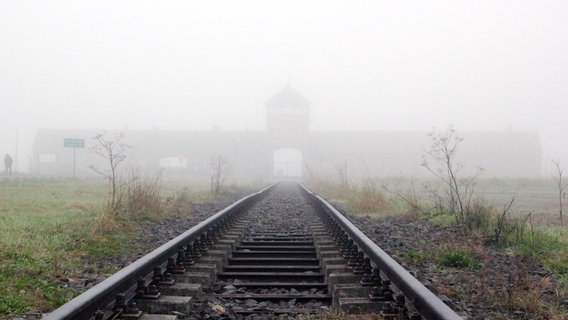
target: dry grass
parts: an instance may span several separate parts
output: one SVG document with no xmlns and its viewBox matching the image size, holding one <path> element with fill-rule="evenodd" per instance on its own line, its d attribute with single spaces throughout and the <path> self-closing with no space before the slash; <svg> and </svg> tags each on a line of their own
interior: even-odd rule
<svg viewBox="0 0 568 320">
<path fill-rule="evenodd" d="M 542 319 L 566 319 L 566 315 L 558 309 L 554 309 L 547 307 L 546 297 L 550 298 L 554 296 L 558 296 L 558 292 L 550 292 L 548 288 L 554 287 L 550 283 L 552 280 L 548 277 L 542 278 L 541 281 L 535 283 L 524 274 L 517 274 L 510 277 L 506 286 L 506 299 L 502 300 L 504 306 L 510 310 L 519 310 L 528 314 L 540 317 Z"/>
<path fill-rule="evenodd" d="M 348 208 L 350 211 L 364 214 L 385 213 L 390 209 L 390 205 L 380 185 L 380 181 L 378 179 L 368 178 L 363 178 L 359 184 L 353 185 L 351 186 L 352 196 L 348 201 Z"/>
<path fill-rule="evenodd" d="M 125 178 L 121 178 L 117 181 L 114 198 L 110 196 L 112 189 L 109 192 L 107 205 L 99 211 L 98 224 L 95 224 L 93 232 L 101 234 L 125 228 L 142 221 L 154 221 L 164 217 L 169 214 L 168 206 L 169 204 L 161 193 L 160 176 L 141 176 L 137 171 L 133 171 Z"/>
<path fill-rule="evenodd" d="M 24 180 L 0 181 L 0 319 L 10 319 L 29 310 L 50 310 L 64 303 L 77 294 L 73 289 L 60 286 L 59 278 L 72 278 L 86 268 L 95 273 L 106 273 L 104 265 L 96 262 L 122 255 L 128 250 L 128 239 L 136 235 L 137 226 L 147 221 L 177 212 L 173 207 L 173 203 L 186 204 L 186 209 L 194 195 L 184 192 L 179 193 L 180 200 L 175 194 L 171 199 L 171 204 L 163 201 L 156 183 L 149 184 L 142 180 L 137 184 L 133 184 L 129 197 L 134 209 L 120 219 L 107 219 L 108 215 L 99 216 L 106 206 L 106 183 L 100 179 L 87 180 L 71 179 L 31 179 Z M 140 209 L 142 203 L 157 204 L 159 199 L 159 206 L 147 211 Z M 120 232 L 99 232 L 98 227 L 107 230 L 119 230 Z"/>
<path fill-rule="evenodd" d="M 313 176 L 306 181 L 306 185 L 313 190 L 321 194 L 333 202 L 343 207 L 348 211 L 355 214 L 376 215 L 385 215 L 392 211 L 393 203 L 386 197 L 381 185 L 381 180 L 371 177 L 365 177 L 356 183 L 352 183 L 344 182 L 338 183 L 332 179 L 327 179 L 323 177 Z"/>
</svg>

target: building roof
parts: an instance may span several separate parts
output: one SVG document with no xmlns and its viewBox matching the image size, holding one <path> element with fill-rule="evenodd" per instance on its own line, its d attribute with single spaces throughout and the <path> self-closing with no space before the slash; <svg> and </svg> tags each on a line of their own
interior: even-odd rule
<svg viewBox="0 0 568 320">
<path fill-rule="evenodd" d="M 289 85 L 285 87 L 265 102 L 266 107 L 271 108 L 309 108 L 311 102 L 299 93 Z"/>
</svg>

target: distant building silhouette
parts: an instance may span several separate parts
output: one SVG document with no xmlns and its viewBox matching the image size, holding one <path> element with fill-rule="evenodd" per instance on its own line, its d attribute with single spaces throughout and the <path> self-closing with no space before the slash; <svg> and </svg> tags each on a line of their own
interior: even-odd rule
<svg viewBox="0 0 568 320">
<path fill-rule="evenodd" d="M 310 131 L 310 102 L 289 85 L 266 101 L 266 131 L 233 131 L 215 130 L 207 131 L 129 130 L 125 132 L 125 142 L 134 147 L 129 160 L 142 169 L 164 169 L 164 173 L 192 176 L 209 176 L 208 158 L 222 155 L 230 165 L 230 175 L 235 178 L 264 179 L 299 179 L 311 172 L 335 174 L 338 167 L 346 165 L 351 173 L 364 172 L 386 176 L 404 175 L 425 176 L 430 174 L 421 166 L 422 157 L 432 144 L 427 132 L 393 131 Z M 537 132 L 513 131 L 500 131 L 458 132 L 463 141 L 459 147 L 456 160 L 466 168 L 481 167 L 485 169 L 485 176 L 515 177 L 541 177 L 542 150 Z M 86 148 L 77 152 L 77 175 L 90 174 L 89 165 L 100 160 L 88 149 L 97 131 L 78 130 L 39 129 L 34 143 L 33 164 L 35 173 L 49 175 L 73 175 L 73 151 L 63 146 L 63 138 L 81 138 L 86 140 Z"/>
</svg>

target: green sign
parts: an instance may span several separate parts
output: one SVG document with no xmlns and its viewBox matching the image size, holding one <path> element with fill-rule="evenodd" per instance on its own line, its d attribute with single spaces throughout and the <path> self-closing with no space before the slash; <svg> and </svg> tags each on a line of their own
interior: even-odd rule
<svg viewBox="0 0 568 320">
<path fill-rule="evenodd" d="M 64 138 L 64 147 L 73 148 L 84 148 L 84 147 L 85 140 L 83 139 Z"/>
</svg>

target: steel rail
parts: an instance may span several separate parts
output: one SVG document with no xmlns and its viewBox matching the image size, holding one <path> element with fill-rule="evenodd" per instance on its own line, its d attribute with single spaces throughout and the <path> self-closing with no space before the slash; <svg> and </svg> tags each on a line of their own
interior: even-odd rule
<svg viewBox="0 0 568 320">
<path fill-rule="evenodd" d="M 134 292 L 138 278 L 142 277 L 146 278 L 153 272 L 153 268 L 167 263 L 168 258 L 177 254 L 178 250 L 208 231 L 219 222 L 250 204 L 258 200 L 268 192 L 274 185 L 271 185 L 257 192 L 243 198 L 234 203 L 210 217 L 173 239 L 122 269 L 108 278 L 78 296 L 42 318 L 46 320 L 77 319 L 89 319 L 93 317 L 97 311 L 107 309 L 113 305 L 117 294 L 123 293 Z"/>
<path fill-rule="evenodd" d="M 307 194 L 318 202 L 322 207 L 342 228 L 359 248 L 372 262 L 381 272 L 385 274 L 388 278 L 405 296 L 412 304 L 422 317 L 428 320 L 460 320 L 464 319 L 461 317 L 398 263 L 378 246 L 330 204 L 326 200 L 310 191 L 306 187 L 301 186 Z"/>
</svg>

